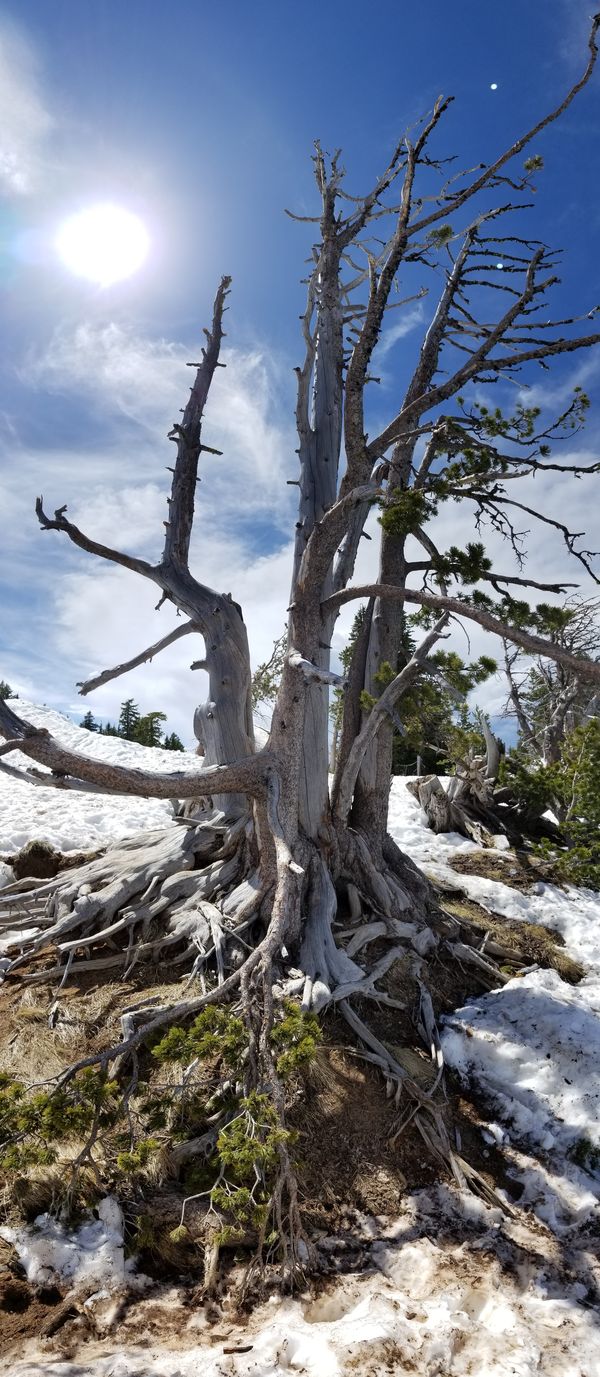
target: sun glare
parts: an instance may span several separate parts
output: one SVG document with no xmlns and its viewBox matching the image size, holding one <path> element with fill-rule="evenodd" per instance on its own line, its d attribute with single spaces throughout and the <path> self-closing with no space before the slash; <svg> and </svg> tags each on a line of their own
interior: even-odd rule
<svg viewBox="0 0 600 1377">
<path fill-rule="evenodd" d="M 56 240 L 56 246 L 59 256 L 70 271 L 78 276 L 84 277 L 102 286 L 106 286 L 131 276 L 142 266 L 149 250 L 149 236 L 141 220 L 131 212 L 113 204 L 102 204 L 89 207 L 72 216 L 61 225 Z"/>
</svg>

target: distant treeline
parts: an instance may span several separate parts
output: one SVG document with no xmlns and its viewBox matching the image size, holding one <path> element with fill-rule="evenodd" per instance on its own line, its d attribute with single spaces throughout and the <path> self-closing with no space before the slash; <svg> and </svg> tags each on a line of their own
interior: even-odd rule
<svg viewBox="0 0 600 1377">
<path fill-rule="evenodd" d="M 162 725 L 166 720 L 166 714 L 161 711 L 152 711 L 141 715 L 138 705 L 131 698 L 121 703 L 119 718 L 116 725 L 109 722 L 105 724 L 95 719 L 91 711 L 86 713 L 80 724 L 85 729 L 105 735 L 119 737 L 149 747 L 161 747 L 168 750 L 183 751 L 184 746 L 176 732 L 165 733 Z"/>
</svg>

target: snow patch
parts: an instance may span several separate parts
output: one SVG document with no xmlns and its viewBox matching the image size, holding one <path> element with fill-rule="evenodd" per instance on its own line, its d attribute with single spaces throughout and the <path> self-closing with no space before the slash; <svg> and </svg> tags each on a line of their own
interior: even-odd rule
<svg viewBox="0 0 600 1377">
<path fill-rule="evenodd" d="M 111 1290 L 123 1287 L 131 1278 L 134 1269 L 132 1260 L 125 1260 L 123 1238 L 123 1213 L 115 1198 L 107 1195 L 97 1206 L 97 1219 L 91 1212 L 76 1229 L 69 1229 L 57 1219 L 46 1213 L 37 1217 L 32 1225 L 14 1229 L 6 1227 L 0 1228 L 0 1236 L 13 1245 L 30 1283 L 36 1286 L 64 1284 L 77 1291 L 91 1288 Z"/>
<path fill-rule="evenodd" d="M 464 893 L 488 911 L 549 928 L 562 935 L 567 949 L 589 972 L 577 986 L 565 983 L 555 971 L 536 969 L 509 981 L 502 989 L 475 997 L 444 1021 L 442 1044 L 446 1061 L 486 1096 L 502 1125 L 489 1125 L 488 1136 L 499 1142 L 498 1133 L 505 1136 L 506 1153 L 524 1189 L 521 1201 L 559 1233 L 597 1214 L 600 1185 L 600 1075 L 600 896 L 590 891 L 539 884 L 527 895 L 501 882 L 469 874 L 459 875 L 447 864 L 451 853 L 478 849 L 455 834 L 435 835 L 428 827 L 424 814 L 401 778 L 392 781 L 389 828 L 398 845 L 435 880 Z M 542 1152 L 543 1163 L 529 1154 Z"/>
<path fill-rule="evenodd" d="M 501 989 L 481 996 L 445 1019 L 441 1042 L 447 1059 L 467 1078 L 473 1076 L 481 1087 L 504 1106 L 503 1118 L 512 1122 L 519 1138 L 526 1138 L 545 1151 L 557 1150 L 567 1154 L 581 1137 L 600 1147 L 600 989 L 595 981 L 592 988 L 566 985 L 554 970 L 537 970 L 511 980 Z"/>
<path fill-rule="evenodd" d="M 526 1377 L 543 1372 L 545 1377 L 594 1377 L 600 1367 L 600 1336 L 592 1310 L 579 1304 L 583 1288 L 576 1285 L 559 1295 L 545 1273 L 542 1257 L 526 1276 L 514 1280 L 486 1250 L 485 1262 L 466 1245 L 444 1248 L 425 1237 L 399 1245 L 383 1241 L 372 1247 L 373 1272 L 341 1278 L 318 1299 L 283 1300 L 275 1298 L 254 1314 L 246 1327 L 228 1326 L 227 1339 L 211 1340 L 211 1330 L 199 1314 L 181 1325 L 182 1346 L 174 1350 L 151 1341 L 156 1324 L 145 1334 L 143 1347 L 125 1347 L 100 1357 L 78 1355 L 73 1362 L 47 1360 L 12 1363 L 12 1377 L 82 1377 L 145 1377 L 243 1377 L 282 1377 L 289 1372 L 303 1373 L 305 1377 L 344 1377 L 351 1372 L 373 1377 L 382 1372 L 411 1372 L 417 1377 L 431 1377 L 435 1373 L 456 1377 L 485 1373 L 485 1377 Z M 194 1342 L 194 1330 L 202 1329 L 202 1343 Z M 489 1232 L 480 1241 L 489 1245 Z"/>
<path fill-rule="evenodd" d="M 0 853 L 9 854 L 20 849 L 30 840 L 44 840 L 63 852 L 84 850 L 132 835 L 138 831 L 168 826 L 172 819 L 170 801 L 70 791 L 35 785 L 0 773 Z M 64 746 L 81 754 L 116 765 L 159 772 L 197 772 L 203 762 L 192 752 L 175 752 L 146 747 L 114 737 L 108 737 L 83 729 L 55 710 L 17 699 L 13 701 L 15 712 L 35 726 L 44 727 Z M 13 752 L 6 761 L 15 768 L 28 769 L 33 763 L 20 752 Z M 51 773 L 41 766 L 35 767 L 43 773 Z M 11 882 L 0 877 L 0 885 Z"/>
</svg>

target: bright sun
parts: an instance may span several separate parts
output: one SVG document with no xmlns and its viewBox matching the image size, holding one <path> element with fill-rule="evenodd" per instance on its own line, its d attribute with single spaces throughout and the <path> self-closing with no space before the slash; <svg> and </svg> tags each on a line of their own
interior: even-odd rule
<svg viewBox="0 0 600 1377">
<path fill-rule="evenodd" d="M 60 228 L 56 240 L 56 248 L 65 265 L 75 274 L 105 286 L 129 277 L 141 267 L 148 253 L 149 236 L 141 220 L 133 213 L 113 204 L 100 204 L 85 209 L 67 219 Z"/>
</svg>

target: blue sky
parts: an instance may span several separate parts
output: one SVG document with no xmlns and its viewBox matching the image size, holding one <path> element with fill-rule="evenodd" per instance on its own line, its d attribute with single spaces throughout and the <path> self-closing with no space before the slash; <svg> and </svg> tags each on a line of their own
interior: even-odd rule
<svg viewBox="0 0 600 1377">
<path fill-rule="evenodd" d="M 256 661 L 281 627 L 288 590 L 293 451 L 293 365 L 301 360 L 298 321 L 309 232 L 284 216 L 284 206 L 308 214 L 314 207 L 310 153 L 315 136 L 328 148 L 343 146 L 350 190 L 363 191 L 383 166 L 398 134 L 428 109 L 440 90 L 457 98 L 438 134 L 436 149 L 468 166 L 499 151 L 561 96 L 585 62 L 589 6 L 579 0 L 506 0 L 500 8 L 482 0 L 433 0 L 420 6 L 382 0 L 376 8 L 333 0 L 302 3 L 117 0 L 21 0 L 0 6 L 0 189 L 2 193 L 0 369 L 0 492 L 3 520 L 0 674 L 37 699 L 75 712 L 88 706 L 105 718 L 130 693 L 147 709 L 165 707 L 174 726 L 189 738 L 189 718 L 203 685 L 185 669 L 197 651 L 183 641 L 153 665 L 77 704 L 75 680 L 126 657 L 170 629 L 169 612 L 154 615 L 155 595 L 124 572 L 98 566 L 37 526 L 32 505 L 39 490 L 50 507 L 64 503 L 90 533 L 151 555 L 158 553 L 170 451 L 165 435 L 189 384 L 184 362 L 194 356 L 221 272 L 234 276 L 227 344 L 229 365 L 212 400 L 206 433 L 226 454 L 204 472 L 194 554 L 200 575 L 244 602 Z M 546 163 L 526 229 L 566 249 L 557 310 L 586 310 L 600 301 L 598 163 L 598 77 L 558 126 L 538 141 Z M 144 220 L 152 242 L 148 262 L 135 277 L 104 290 L 72 276 L 57 259 L 52 245 L 60 221 L 87 205 L 108 200 L 132 210 Z M 421 313 L 412 311 L 402 337 L 385 353 L 383 410 L 416 356 Z M 558 364 L 553 391 L 582 380 L 593 397 L 599 368 L 587 358 Z M 574 483 L 553 492 L 553 501 L 589 527 L 590 489 Z M 564 556 L 546 541 L 533 547 L 538 569 L 564 576 Z M 594 452 L 599 428 L 595 411 L 580 445 Z"/>
</svg>

